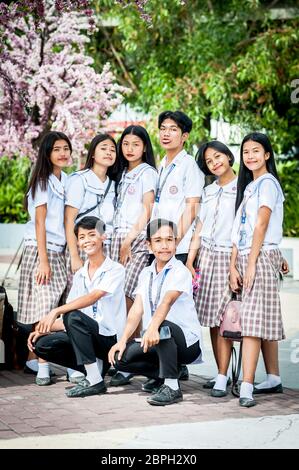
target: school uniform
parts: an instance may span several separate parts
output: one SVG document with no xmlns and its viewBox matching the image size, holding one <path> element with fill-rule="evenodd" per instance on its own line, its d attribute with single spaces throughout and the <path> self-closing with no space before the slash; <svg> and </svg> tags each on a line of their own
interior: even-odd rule
<svg viewBox="0 0 299 470">
<path fill-rule="evenodd" d="M 215 327 L 220 303 L 221 303 L 223 294 L 227 287 L 228 283 L 230 260 L 232 248 L 231 233 L 235 215 L 235 205 L 237 190 L 237 177 L 234 180 L 224 186 L 220 186 L 216 180 L 204 189 L 198 219 L 202 226 L 199 236 L 201 241 L 197 264 L 200 268 L 201 273 L 200 284 L 195 296 L 195 303 L 201 325 L 207 327 Z"/>
<path fill-rule="evenodd" d="M 182 262 L 173 257 L 166 265 L 160 273 L 156 273 L 156 260 L 141 272 L 136 293 L 141 296 L 143 304 L 143 329 L 147 329 L 154 313 L 168 291 L 180 291 L 181 294 L 171 307 L 164 322 L 160 326 L 169 326 L 171 333 L 171 338 L 162 340 L 155 346 L 149 349 L 147 353 L 143 352 L 139 342 L 133 341 L 128 344 L 121 360 L 116 362 L 116 367 L 120 370 L 143 375 L 154 378 L 178 378 L 178 364 L 202 363 L 202 349 L 201 328 L 197 316 L 193 299 L 191 274 Z"/>
<path fill-rule="evenodd" d="M 119 261 L 119 255 L 121 246 L 127 235 L 138 220 L 144 210 L 143 201 L 144 194 L 151 191 L 155 192 L 157 183 L 157 171 L 152 167 L 146 163 L 142 163 L 134 169 L 130 171 L 125 170 L 122 175 L 118 188 L 118 193 L 116 206 L 116 210 L 114 216 L 114 234 L 112 238 L 111 251 L 111 258 L 115 261 Z M 134 294 L 138 281 L 139 274 L 148 263 L 149 257 L 149 253 L 146 241 L 146 234 L 144 229 L 131 244 L 132 259 L 125 265 L 126 271 L 125 293 L 127 297 L 134 299 Z"/>
<path fill-rule="evenodd" d="M 107 293 L 93 305 L 62 315 L 66 334 L 61 333 L 48 335 L 45 339 L 38 341 L 36 345 L 36 355 L 50 361 L 55 358 L 56 363 L 82 371 L 82 365 L 94 363 L 98 357 L 104 361 L 104 374 L 109 369 L 108 358 L 108 353 L 111 348 L 122 335 L 126 321 L 126 306 L 124 292 L 125 271 L 123 266 L 107 257 L 90 280 L 88 272 L 89 261 L 87 260 L 82 268 L 75 273 L 72 288 L 67 299 L 68 303 L 95 290 L 105 291 Z"/>
<path fill-rule="evenodd" d="M 110 180 L 108 175 L 103 183 L 91 168 L 75 172 L 68 177 L 66 184 L 66 194 L 65 205 L 78 209 L 78 214 L 75 220 L 75 223 L 79 222 L 84 216 L 95 216 L 101 219 L 106 224 L 106 232 L 107 238 L 103 245 L 103 251 L 106 256 L 110 256 L 111 241 L 113 230 L 113 221 L 115 202 L 115 182 Z M 67 288 L 64 295 L 66 299 L 71 288 L 73 279 L 69 249 L 67 247 L 65 256 L 66 260 L 67 274 Z M 79 253 L 83 261 L 86 261 L 87 257 L 81 249 Z"/>
<path fill-rule="evenodd" d="M 252 244 L 253 236 L 259 209 L 263 206 L 272 209 L 269 223 L 261 250 L 256 263 L 256 273 L 254 282 L 250 293 L 242 292 L 241 320 L 243 336 L 252 336 L 267 340 L 283 340 L 285 336 L 282 319 L 279 292 L 279 273 L 283 259 L 279 247 L 282 237 L 283 207 L 284 197 L 280 186 L 275 177 L 268 173 L 248 184 L 244 192 L 244 197 L 236 215 L 232 231 L 232 242 L 236 245 L 238 252 L 236 267 L 242 277 L 244 277 Z M 222 309 L 229 298 L 225 297 L 223 302 Z"/>
<path fill-rule="evenodd" d="M 66 240 L 64 226 L 64 206 L 66 174 L 62 171 L 60 180 L 53 174 L 50 175 L 46 190 L 42 190 L 39 184 L 33 200 L 31 189 L 28 194 L 28 210 L 30 218 L 25 227 L 24 246 L 22 257 L 18 295 L 18 313 L 17 320 L 21 323 L 35 323 L 49 313 L 51 309 L 57 307 L 66 285 L 66 272 L 64 254 Z M 46 244 L 48 259 L 51 270 L 51 277 L 48 284 L 38 285 L 35 278 L 37 269 L 39 262 L 35 226 L 36 208 L 45 204 L 47 205 L 47 213 L 45 222 L 46 234 Z"/>
<path fill-rule="evenodd" d="M 174 159 L 171 164 L 167 165 L 166 156 L 162 161 L 159 170 L 159 174 L 158 183 L 155 201 L 152 213 L 151 220 L 162 218 L 169 220 L 177 224 L 186 207 L 186 198 L 190 198 L 201 197 L 205 181 L 203 172 L 198 167 L 193 157 L 187 154 L 186 150 L 182 150 Z M 193 222 L 182 240 L 177 247 L 176 254 L 181 255 L 188 253 L 190 243 L 192 236 Z"/>
</svg>

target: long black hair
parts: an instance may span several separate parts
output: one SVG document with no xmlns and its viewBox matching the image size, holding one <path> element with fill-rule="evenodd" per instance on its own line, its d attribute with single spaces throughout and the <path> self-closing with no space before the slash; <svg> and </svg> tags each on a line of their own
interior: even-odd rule
<svg viewBox="0 0 299 470">
<path fill-rule="evenodd" d="M 209 148 L 213 149 L 221 153 L 226 155 L 228 158 L 230 166 L 233 166 L 234 162 L 234 156 L 231 151 L 226 145 L 221 142 L 216 140 L 212 140 L 201 145 L 198 150 L 195 157 L 196 163 L 206 176 L 212 175 L 215 176 L 209 169 L 206 163 L 205 154 L 206 150 Z"/>
<path fill-rule="evenodd" d="M 91 142 L 88 151 L 87 158 L 85 164 L 84 169 L 89 169 L 93 167 L 94 161 L 93 156 L 94 158 L 95 151 L 97 146 L 102 142 L 106 140 L 109 140 L 114 144 L 116 152 L 116 159 L 113 165 L 107 169 L 107 176 L 111 179 L 115 180 L 117 172 L 117 162 L 118 158 L 117 151 L 117 146 L 116 142 L 112 136 L 108 134 L 99 134 L 94 137 Z"/>
<path fill-rule="evenodd" d="M 129 125 L 123 132 L 118 143 L 118 150 L 117 169 L 116 186 L 119 182 L 124 169 L 128 167 L 128 162 L 125 158 L 122 151 L 122 143 L 126 135 L 134 135 L 140 138 L 144 145 L 145 149 L 142 156 L 142 161 L 148 164 L 156 169 L 156 165 L 155 161 L 154 154 L 150 138 L 145 128 L 139 125 Z"/>
<path fill-rule="evenodd" d="M 67 143 L 72 154 L 72 147 L 71 143 L 69 139 L 64 133 L 56 131 L 49 131 L 44 137 L 41 142 L 39 149 L 37 158 L 28 186 L 26 194 L 27 194 L 31 188 L 32 198 L 34 198 L 38 184 L 40 185 L 42 190 L 47 190 L 48 179 L 53 171 L 53 165 L 50 158 L 55 142 L 59 140 L 63 140 L 67 142 Z M 25 206 L 27 206 L 27 196 L 25 202 Z"/>
<path fill-rule="evenodd" d="M 266 165 L 267 171 L 275 177 L 278 181 L 280 185 L 280 182 L 276 168 L 273 148 L 267 135 L 259 132 L 253 132 L 245 136 L 241 144 L 240 153 L 240 165 L 237 184 L 237 196 L 236 200 L 235 211 L 237 211 L 243 199 L 244 193 L 246 187 L 253 179 L 253 175 L 252 171 L 247 168 L 244 164 L 243 157 L 243 148 L 245 143 L 249 141 L 257 142 L 263 146 L 265 153 L 269 153 L 270 155 L 269 159 L 266 160 Z"/>
</svg>

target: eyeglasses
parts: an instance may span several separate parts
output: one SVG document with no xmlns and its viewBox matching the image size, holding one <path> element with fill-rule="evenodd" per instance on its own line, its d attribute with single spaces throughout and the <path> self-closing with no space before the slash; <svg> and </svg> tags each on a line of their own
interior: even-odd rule
<svg viewBox="0 0 299 470">
<path fill-rule="evenodd" d="M 159 128 L 160 133 L 164 133 L 168 131 L 171 133 L 175 133 L 179 131 L 179 128 L 174 126 L 168 126 L 170 127 L 162 126 L 161 125 L 160 130 Z"/>
</svg>

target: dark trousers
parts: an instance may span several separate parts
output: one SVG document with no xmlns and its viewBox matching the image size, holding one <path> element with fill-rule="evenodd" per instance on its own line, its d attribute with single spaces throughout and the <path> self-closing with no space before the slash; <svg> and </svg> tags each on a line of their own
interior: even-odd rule
<svg viewBox="0 0 299 470">
<path fill-rule="evenodd" d="M 191 364 L 200 354 L 201 350 L 199 345 L 199 341 L 192 345 L 187 347 L 184 334 L 181 328 L 177 325 L 166 320 L 160 326 L 169 326 L 171 333 L 171 338 L 162 340 L 155 346 L 149 349 L 145 354 L 139 342 L 133 341 L 129 342 L 122 356 L 121 360 L 118 360 L 118 352 L 115 357 L 116 361 L 116 369 L 125 372 L 141 375 L 152 378 L 170 378 L 177 379 L 179 374 L 178 368 L 180 364 Z"/>
<path fill-rule="evenodd" d="M 84 371 L 84 365 L 96 362 L 96 358 L 103 359 L 103 377 L 110 366 L 108 362 L 108 353 L 111 348 L 116 342 L 116 335 L 110 336 L 106 336 L 98 334 L 98 323 L 80 311 L 73 311 L 63 316 L 63 319 L 66 332 L 58 332 L 39 338 L 36 344 L 35 351 L 36 355 L 50 362 L 72 368 L 76 370 Z"/>
<path fill-rule="evenodd" d="M 188 255 L 188 253 L 184 253 L 182 254 L 177 254 L 175 255 L 176 259 L 180 260 L 185 266 L 187 261 Z M 149 260 L 148 265 L 152 264 L 155 258 L 153 254 L 150 254 L 149 256 Z"/>
</svg>

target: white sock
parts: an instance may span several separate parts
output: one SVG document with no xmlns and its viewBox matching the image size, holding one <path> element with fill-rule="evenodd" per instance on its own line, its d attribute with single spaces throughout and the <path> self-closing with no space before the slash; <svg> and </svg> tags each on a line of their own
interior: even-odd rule
<svg viewBox="0 0 299 470">
<path fill-rule="evenodd" d="M 27 360 L 26 362 L 26 366 L 32 370 L 36 372 L 38 371 L 38 361 L 37 359 L 33 359 L 31 360 Z"/>
<path fill-rule="evenodd" d="M 103 360 L 98 358 L 96 358 L 96 360 L 99 372 L 101 375 L 102 377 L 103 367 Z"/>
<path fill-rule="evenodd" d="M 103 380 L 101 374 L 100 374 L 97 362 L 95 362 L 91 364 L 85 364 L 84 366 L 86 370 L 87 374 L 86 378 L 92 386 L 102 381 Z"/>
<path fill-rule="evenodd" d="M 172 389 L 174 390 L 178 390 L 179 388 L 179 384 L 177 379 L 174 379 L 166 378 L 165 377 L 164 384 L 168 386 Z"/>
<path fill-rule="evenodd" d="M 38 370 L 37 377 L 40 378 L 48 378 L 50 376 L 50 372 L 49 363 L 38 363 Z"/>
<path fill-rule="evenodd" d="M 70 368 L 67 368 L 67 372 L 69 377 L 71 378 L 72 376 L 72 378 L 77 377 L 82 377 L 80 376 L 84 377 L 85 375 L 81 372 L 78 371 Z"/>
<path fill-rule="evenodd" d="M 221 390 L 224 391 L 226 390 L 228 377 L 226 375 L 218 374 L 216 379 L 215 384 L 213 388 L 217 390 Z"/>
<path fill-rule="evenodd" d="M 271 374 L 267 374 L 267 380 L 257 385 L 256 386 L 257 389 L 262 389 L 271 388 L 281 384 L 281 380 L 280 376 L 275 375 Z"/>
<path fill-rule="evenodd" d="M 240 390 L 240 398 L 248 398 L 252 399 L 253 398 L 252 393 L 253 395 L 253 384 L 246 382 L 242 382 Z"/>
</svg>

